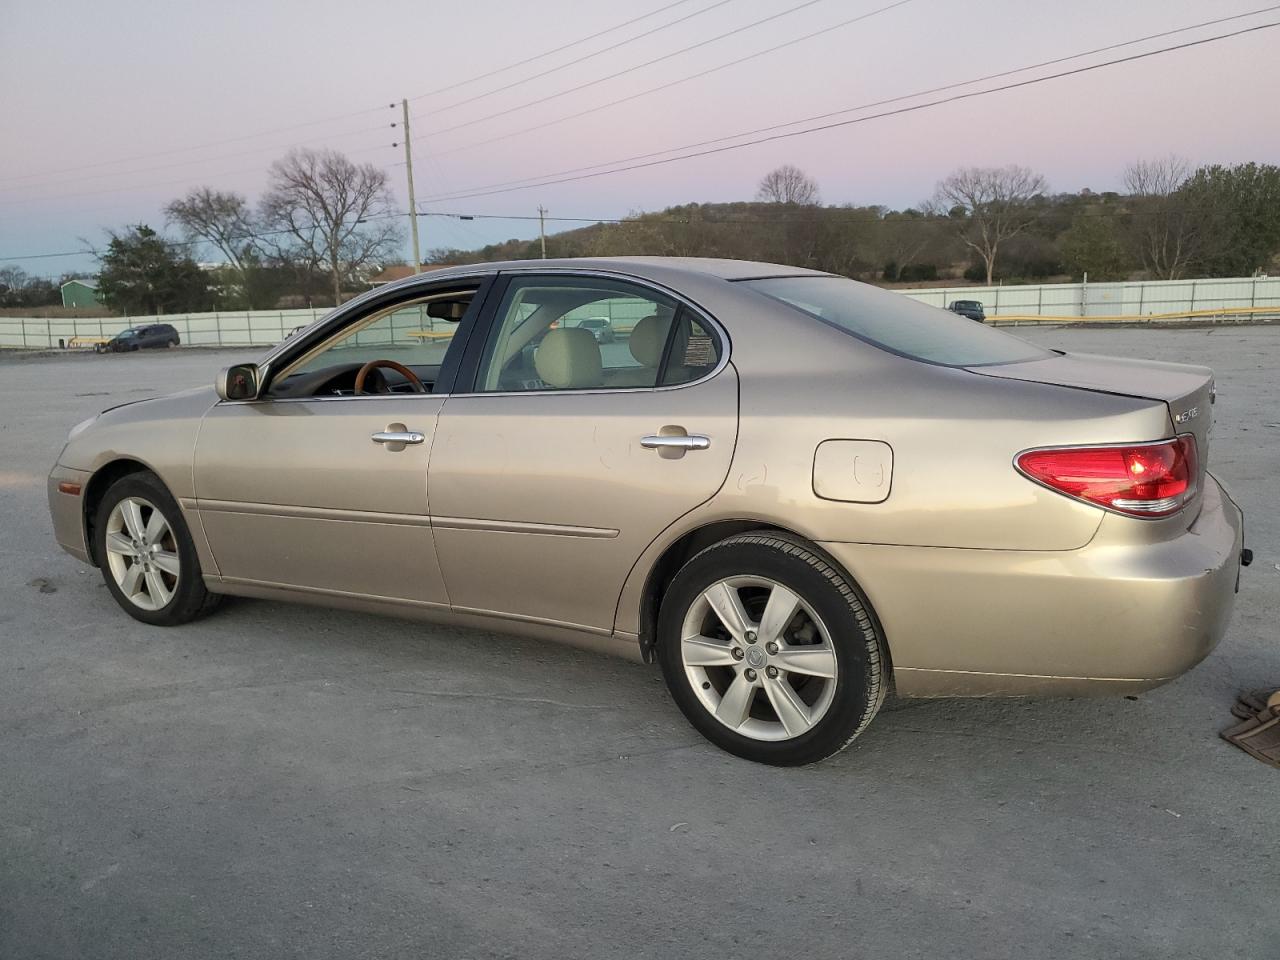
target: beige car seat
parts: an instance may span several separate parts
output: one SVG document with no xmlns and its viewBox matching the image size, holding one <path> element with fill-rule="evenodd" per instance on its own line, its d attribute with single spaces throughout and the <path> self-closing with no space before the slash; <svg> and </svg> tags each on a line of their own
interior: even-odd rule
<svg viewBox="0 0 1280 960">
<path fill-rule="evenodd" d="M 544 336 L 535 353 L 534 365 L 539 378 L 548 386 L 554 389 L 578 389 L 602 386 L 602 360 L 599 346 L 593 334 L 587 329 L 574 327 L 550 329 Z"/>
<path fill-rule="evenodd" d="M 630 351 L 634 359 L 644 367 L 651 369 L 658 367 L 661 361 L 669 326 L 661 323 L 659 317 L 655 314 L 643 318 L 636 323 L 632 331 L 628 342 Z"/>
</svg>

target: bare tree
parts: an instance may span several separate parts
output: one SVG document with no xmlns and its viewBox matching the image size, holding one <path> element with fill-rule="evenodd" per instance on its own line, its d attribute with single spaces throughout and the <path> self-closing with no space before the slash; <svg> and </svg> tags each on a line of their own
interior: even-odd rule
<svg viewBox="0 0 1280 960">
<path fill-rule="evenodd" d="M 1043 176 L 1024 167 L 1010 165 L 1002 168 L 963 167 L 938 183 L 932 203 L 933 209 L 953 215 L 960 239 L 981 257 L 985 266 L 987 285 L 993 282 L 994 269 L 1001 244 L 1020 233 L 1035 220 L 1036 215 L 1030 201 L 1047 190 L 1047 184 Z"/>
<path fill-rule="evenodd" d="M 779 167 L 765 175 L 759 183 L 756 200 L 765 202 L 802 205 L 816 205 L 819 201 L 819 189 L 817 183 L 800 169 L 792 165 L 788 164 Z"/>
<path fill-rule="evenodd" d="M 341 302 L 342 281 L 350 279 L 363 267 L 389 255 L 401 238 L 386 173 L 369 164 L 357 165 L 335 150 L 294 150 L 271 166 L 268 189 L 260 204 L 261 223 L 284 238 L 272 243 L 283 257 L 325 270 L 330 275 L 335 304 Z"/>
<path fill-rule="evenodd" d="M 1130 234 L 1137 254 L 1145 270 L 1157 279 L 1179 279 L 1196 255 L 1203 221 L 1188 198 L 1181 189 L 1191 175 L 1191 166 L 1185 159 L 1171 155 L 1157 160 L 1139 160 L 1126 168 L 1123 181 L 1132 199 L 1134 214 L 1130 222 Z"/>
<path fill-rule="evenodd" d="M 253 214 L 245 198 L 238 193 L 216 191 L 204 186 L 191 190 L 184 196 L 166 205 L 165 212 L 169 223 L 178 227 L 189 241 L 206 243 L 224 256 L 239 276 L 242 288 L 249 288 L 249 274 L 256 262 L 257 244 Z"/>
<path fill-rule="evenodd" d="M 168 221 L 179 228 L 188 240 L 206 242 L 224 256 L 239 272 L 244 270 L 246 254 L 252 250 L 255 242 L 252 212 L 245 198 L 237 193 L 216 191 L 206 187 L 191 189 L 185 196 L 167 204 L 165 211 Z"/>
</svg>

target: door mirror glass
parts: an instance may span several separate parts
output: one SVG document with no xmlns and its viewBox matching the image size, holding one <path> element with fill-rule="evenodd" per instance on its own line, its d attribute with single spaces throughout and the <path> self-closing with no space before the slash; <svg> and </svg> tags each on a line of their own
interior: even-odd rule
<svg viewBox="0 0 1280 960">
<path fill-rule="evenodd" d="M 259 371 L 256 364 L 240 364 L 224 368 L 219 374 L 215 382 L 215 389 L 220 399 L 227 401 L 236 401 L 251 400 L 257 398 L 259 387 Z"/>
</svg>

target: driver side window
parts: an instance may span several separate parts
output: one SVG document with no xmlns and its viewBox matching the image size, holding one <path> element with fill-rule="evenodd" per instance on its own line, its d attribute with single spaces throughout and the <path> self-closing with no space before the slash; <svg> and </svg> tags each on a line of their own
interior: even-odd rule
<svg viewBox="0 0 1280 960">
<path fill-rule="evenodd" d="M 398 304 L 357 319 L 312 348 L 289 367 L 273 382 L 271 393 L 278 396 L 308 395 L 318 397 L 351 395 L 355 375 L 361 366 L 372 361 L 393 361 L 411 370 L 430 391 L 476 290 L 468 289 L 428 296 L 411 302 Z M 408 386 L 401 374 L 385 369 L 377 375 L 392 392 L 400 392 Z"/>
</svg>

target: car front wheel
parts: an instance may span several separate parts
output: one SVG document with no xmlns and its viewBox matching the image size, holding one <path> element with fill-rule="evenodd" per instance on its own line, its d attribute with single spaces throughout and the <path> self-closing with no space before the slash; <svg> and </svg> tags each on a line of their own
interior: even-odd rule
<svg viewBox="0 0 1280 960">
<path fill-rule="evenodd" d="M 148 624 L 168 626 L 190 622 L 210 612 L 221 598 L 205 589 L 195 546 L 176 502 L 156 475 L 150 473 L 136 473 L 122 477 L 110 486 L 98 508 L 94 530 L 95 552 L 107 586 L 119 605 L 133 617 Z"/>
<path fill-rule="evenodd" d="M 821 760 L 847 747 L 871 721 L 887 694 L 888 666 L 883 638 L 869 607 L 856 586 L 815 548 L 786 534 L 764 531 L 731 537 L 699 552 L 676 574 L 663 599 L 659 615 L 657 649 L 665 680 L 678 706 L 696 729 L 721 748 L 750 760 L 777 765 L 798 765 Z"/>
</svg>

